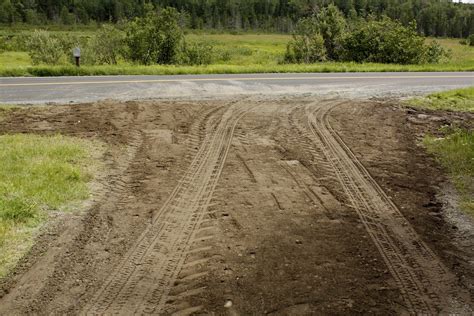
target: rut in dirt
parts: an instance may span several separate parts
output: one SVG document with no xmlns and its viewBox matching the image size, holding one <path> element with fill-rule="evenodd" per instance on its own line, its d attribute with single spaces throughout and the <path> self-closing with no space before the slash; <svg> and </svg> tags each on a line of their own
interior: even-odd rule
<svg viewBox="0 0 474 316">
<path fill-rule="evenodd" d="M 3 128 L 6 132 L 68 133 L 74 136 L 103 139 L 111 148 L 105 156 L 111 167 L 100 195 L 83 217 L 77 216 L 59 231 L 45 236 L 13 278 L 0 289 L 0 314 L 164 314 L 190 315 L 194 314 L 289 315 L 340 314 L 404 314 L 469 313 L 470 297 L 451 270 L 443 263 L 435 244 L 406 219 L 407 212 L 402 213 L 377 182 L 377 174 L 370 173 L 353 151 L 357 152 L 334 125 L 334 111 L 344 106 L 357 107 L 356 101 L 253 97 L 207 102 L 134 103 L 57 107 L 45 112 L 21 113 Z M 366 117 L 355 117 L 365 123 Z"/>
<path fill-rule="evenodd" d="M 329 164 L 350 202 L 351 207 L 357 212 L 363 224 L 384 260 L 399 288 L 410 313 L 420 314 L 453 313 L 466 313 L 465 307 L 469 301 L 469 293 L 465 292 L 456 285 L 456 277 L 445 266 L 432 250 L 427 246 L 391 200 L 372 177 L 330 124 L 328 119 L 331 112 L 335 107 L 346 102 L 335 101 L 326 103 L 318 102 L 309 105 L 296 108 L 291 115 L 293 124 L 315 147 L 309 151 L 321 162 L 323 157 Z"/>
<path fill-rule="evenodd" d="M 199 231 L 221 172 L 228 152 L 237 122 L 250 108 L 238 102 L 227 106 L 223 114 L 216 117 L 211 117 L 206 127 L 204 139 L 190 166 L 164 205 L 154 216 L 151 223 L 145 230 L 117 268 L 112 272 L 111 276 L 85 309 L 86 314 L 105 314 L 109 313 L 120 314 L 139 314 L 162 313 L 166 311 L 168 295 L 175 282 L 193 242 L 205 239 Z M 191 306 L 184 309 L 181 313 L 190 313 L 199 311 L 201 306 Z M 186 297 L 186 292 L 180 294 Z"/>
</svg>

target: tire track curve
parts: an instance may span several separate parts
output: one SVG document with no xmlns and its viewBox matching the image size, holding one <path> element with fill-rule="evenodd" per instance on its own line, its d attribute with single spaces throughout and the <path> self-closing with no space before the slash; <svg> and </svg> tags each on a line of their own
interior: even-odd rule
<svg viewBox="0 0 474 316">
<path fill-rule="evenodd" d="M 442 312 L 464 312 L 468 302 L 462 302 L 463 291 L 457 287 L 455 276 L 449 272 L 433 251 L 425 244 L 402 214 L 332 127 L 329 121 L 329 115 L 332 109 L 345 102 L 331 102 L 324 104 L 310 104 L 297 110 L 303 110 L 304 122 L 292 119 L 300 129 L 308 131 L 311 140 L 329 162 L 351 205 L 354 208 L 396 282 L 401 292 L 407 308 L 410 313 L 419 314 L 434 314 Z"/>
<path fill-rule="evenodd" d="M 199 227 L 203 220 L 226 159 L 237 123 L 242 116 L 252 108 L 239 102 L 228 105 L 227 109 L 220 117 L 209 117 L 204 138 L 191 164 L 163 206 L 153 217 L 151 222 L 111 275 L 84 310 L 84 314 L 140 314 L 161 313 L 165 307 L 168 295 L 183 265 L 192 240 L 196 239 Z M 197 311 L 200 307 L 195 307 L 192 311 Z"/>
</svg>

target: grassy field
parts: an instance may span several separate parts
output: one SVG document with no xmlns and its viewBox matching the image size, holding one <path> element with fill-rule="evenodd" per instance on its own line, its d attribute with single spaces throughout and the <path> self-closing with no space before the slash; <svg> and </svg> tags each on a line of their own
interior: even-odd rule
<svg viewBox="0 0 474 316">
<path fill-rule="evenodd" d="M 438 39 L 440 43 L 452 51 L 452 59 L 438 64 L 412 65 L 378 64 L 372 63 L 336 63 L 332 62 L 312 64 L 282 64 L 283 58 L 286 48 L 286 44 L 290 39 L 291 35 L 273 34 L 221 34 L 191 33 L 186 35 L 186 42 L 204 42 L 213 44 L 214 63 L 206 66 L 165 66 L 161 65 L 145 66 L 134 65 L 122 61 L 117 66 L 83 66 L 79 69 L 71 65 L 43 66 L 33 66 L 27 53 L 20 51 L 8 51 L 0 52 L 0 76 L 49 76 L 72 75 L 132 75 L 143 74 L 154 75 L 177 74 L 212 74 L 235 73 L 275 73 L 327 72 L 418 71 L 474 71 L 474 47 L 459 44 L 459 39 Z M 24 30 L 5 30 L 0 30 L 0 37 L 26 36 L 32 31 Z M 91 36 L 92 30 L 81 30 L 76 32 L 56 31 L 74 36 Z"/>
<path fill-rule="evenodd" d="M 90 153 L 95 150 L 95 145 L 86 141 L 58 135 L 54 136 L 41 136 L 28 134 L 0 135 L 0 160 L 2 164 L 0 171 L 0 254 L 0 277 L 4 275 L 31 246 L 35 230 L 50 216 L 51 212 L 66 211 L 72 203 L 88 198 L 89 194 L 88 183 L 91 179 L 94 163 Z"/>
<path fill-rule="evenodd" d="M 446 127 L 442 129 L 444 137 L 439 138 L 431 136 L 426 136 L 424 140 L 424 144 L 429 152 L 433 153 L 439 161 L 448 171 L 452 180 L 460 195 L 460 207 L 469 214 L 474 217 L 474 131 L 450 127 Z M 408 102 L 416 107 L 441 110 L 474 112 L 474 87 L 460 89 L 439 93 L 435 93 L 422 98 L 418 98 Z"/>
</svg>

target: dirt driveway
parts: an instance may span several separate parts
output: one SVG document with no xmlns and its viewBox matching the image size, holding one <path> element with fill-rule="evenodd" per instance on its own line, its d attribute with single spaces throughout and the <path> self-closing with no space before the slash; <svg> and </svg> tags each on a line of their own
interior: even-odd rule
<svg viewBox="0 0 474 316">
<path fill-rule="evenodd" d="M 255 97 L 193 102 L 175 101 L 115 103 L 111 101 L 91 104 L 44 107 L 16 110 L 0 127 L 0 132 L 60 133 L 91 139 L 99 139 L 107 144 L 104 173 L 99 176 L 91 206 L 80 214 L 66 216 L 46 227 L 33 248 L 12 274 L 0 283 L 0 314 L 149 314 L 288 315 L 345 314 L 472 313 L 473 280 L 472 249 L 461 242 L 457 227 L 443 218 L 443 206 L 437 197 L 445 178 L 435 162 L 417 144 L 417 134 L 424 128 L 433 128 L 442 121 L 436 119 L 425 124 L 412 119 L 415 114 L 389 103 L 330 99 L 275 97 L 271 99 Z"/>
</svg>

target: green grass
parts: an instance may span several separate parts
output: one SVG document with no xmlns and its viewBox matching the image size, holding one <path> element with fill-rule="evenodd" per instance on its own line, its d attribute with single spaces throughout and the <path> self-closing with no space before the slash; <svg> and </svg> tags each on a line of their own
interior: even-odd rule
<svg viewBox="0 0 474 316">
<path fill-rule="evenodd" d="M 437 138 L 430 136 L 425 137 L 424 143 L 430 153 L 435 154 L 440 163 L 447 169 L 460 195 L 460 208 L 470 215 L 474 217 L 474 131 L 469 131 L 457 129 L 453 131 L 448 131 L 446 137 L 442 138 Z"/>
<path fill-rule="evenodd" d="M 90 142 L 60 135 L 50 136 L 42 136 L 30 134 L 0 135 L 0 254 L 0 276 L 5 275 L 9 270 L 31 245 L 33 233 L 48 217 L 52 211 L 64 211 L 75 202 L 88 198 L 89 194 L 88 183 L 91 179 L 92 170 L 90 166 L 94 164 L 91 155 L 95 145 Z"/>
<path fill-rule="evenodd" d="M 435 155 L 440 163 L 445 167 L 449 174 L 460 195 L 460 208 L 472 216 L 474 216 L 474 131 L 470 130 L 465 130 L 458 128 L 444 127 L 441 131 L 445 136 L 440 138 L 430 136 L 426 136 L 424 140 L 424 144 L 429 152 Z M 468 112 L 474 112 L 474 86 L 469 88 L 459 89 L 436 93 L 431 94 L 423 98 L 416 98 L 408 101 L 408 105 L 428 109 Z"/>
<path fill-rule="evenodd" d="M 409 105 L 416 107 L 432 109 L 444 110 L 459 111 L 470 112 L 474 112 L 474 87 L 470 87 L 462 89 L 452 90 L 446 92 L 434 93 L 422 98 L 416 98 L 408 101 Z"/>
<path fill-rule="evenodd" d="M 27 53 L 17 51 L 0 53 L 0 76 L 31 76 L 94 75 L 139 75 L 204 74 L 246 73 L 293 73 L 316 72 L 373 72 L 442 71 L 474 71 L 474 47 L 459 44 L 459 39 L 437 39 L 441 44 L 452 50 L 452 59 L 438 64 L 410 65 L 376 64 L 372 63 L 359 64 L 355 63 L 337 63 L 331 62 L 305 65 L 281 64 L 286 49 L 286 45 L 292 36 L 280 34 L 212 34 L 199 32 L 186 34 L 186 42 L 204 42 L 211 43 L 214 47 L 215 60 L 213 64 L 205 66 L 165 66 L 161 65 L 145 66 L 139 66 L 128 63 L 122 62 L 115 66 L 84 66 L 79 69 L 71 65 L 45 66 L 33 66 Z M 32 30 L 16 30 L 0 29 L 0 36 L 9 37 L 19 34 L 26 37 Z M 82 36 L 90 36 L 94 33 L 92 29 L 74 31 L 55 31 Z"/>
<path fill-rule="evenodd" d="M 44 66 L 12 67 L 0 67 L 0 76 L 81 76 L 104 75 L 169 75 L 192 74 L 203 74 L 274 73 L 337 72 L 417 72 L 440 71 L 474 71 L 474 66 L 470 67 L 466 67 L 451 65 L 401 65 L 366 63 L 361 64 L 353 63 L 331 63 L 312 64 L 280 64 L 270 65 L 258 64 L 240 65 L 218 64 L 203 66 L 185 66 L 163 65 L 142 66 L 132 65 L 123 65 L 83 66 L 79 68 L 70 65 L 58 66 Z"/>
</svg>

